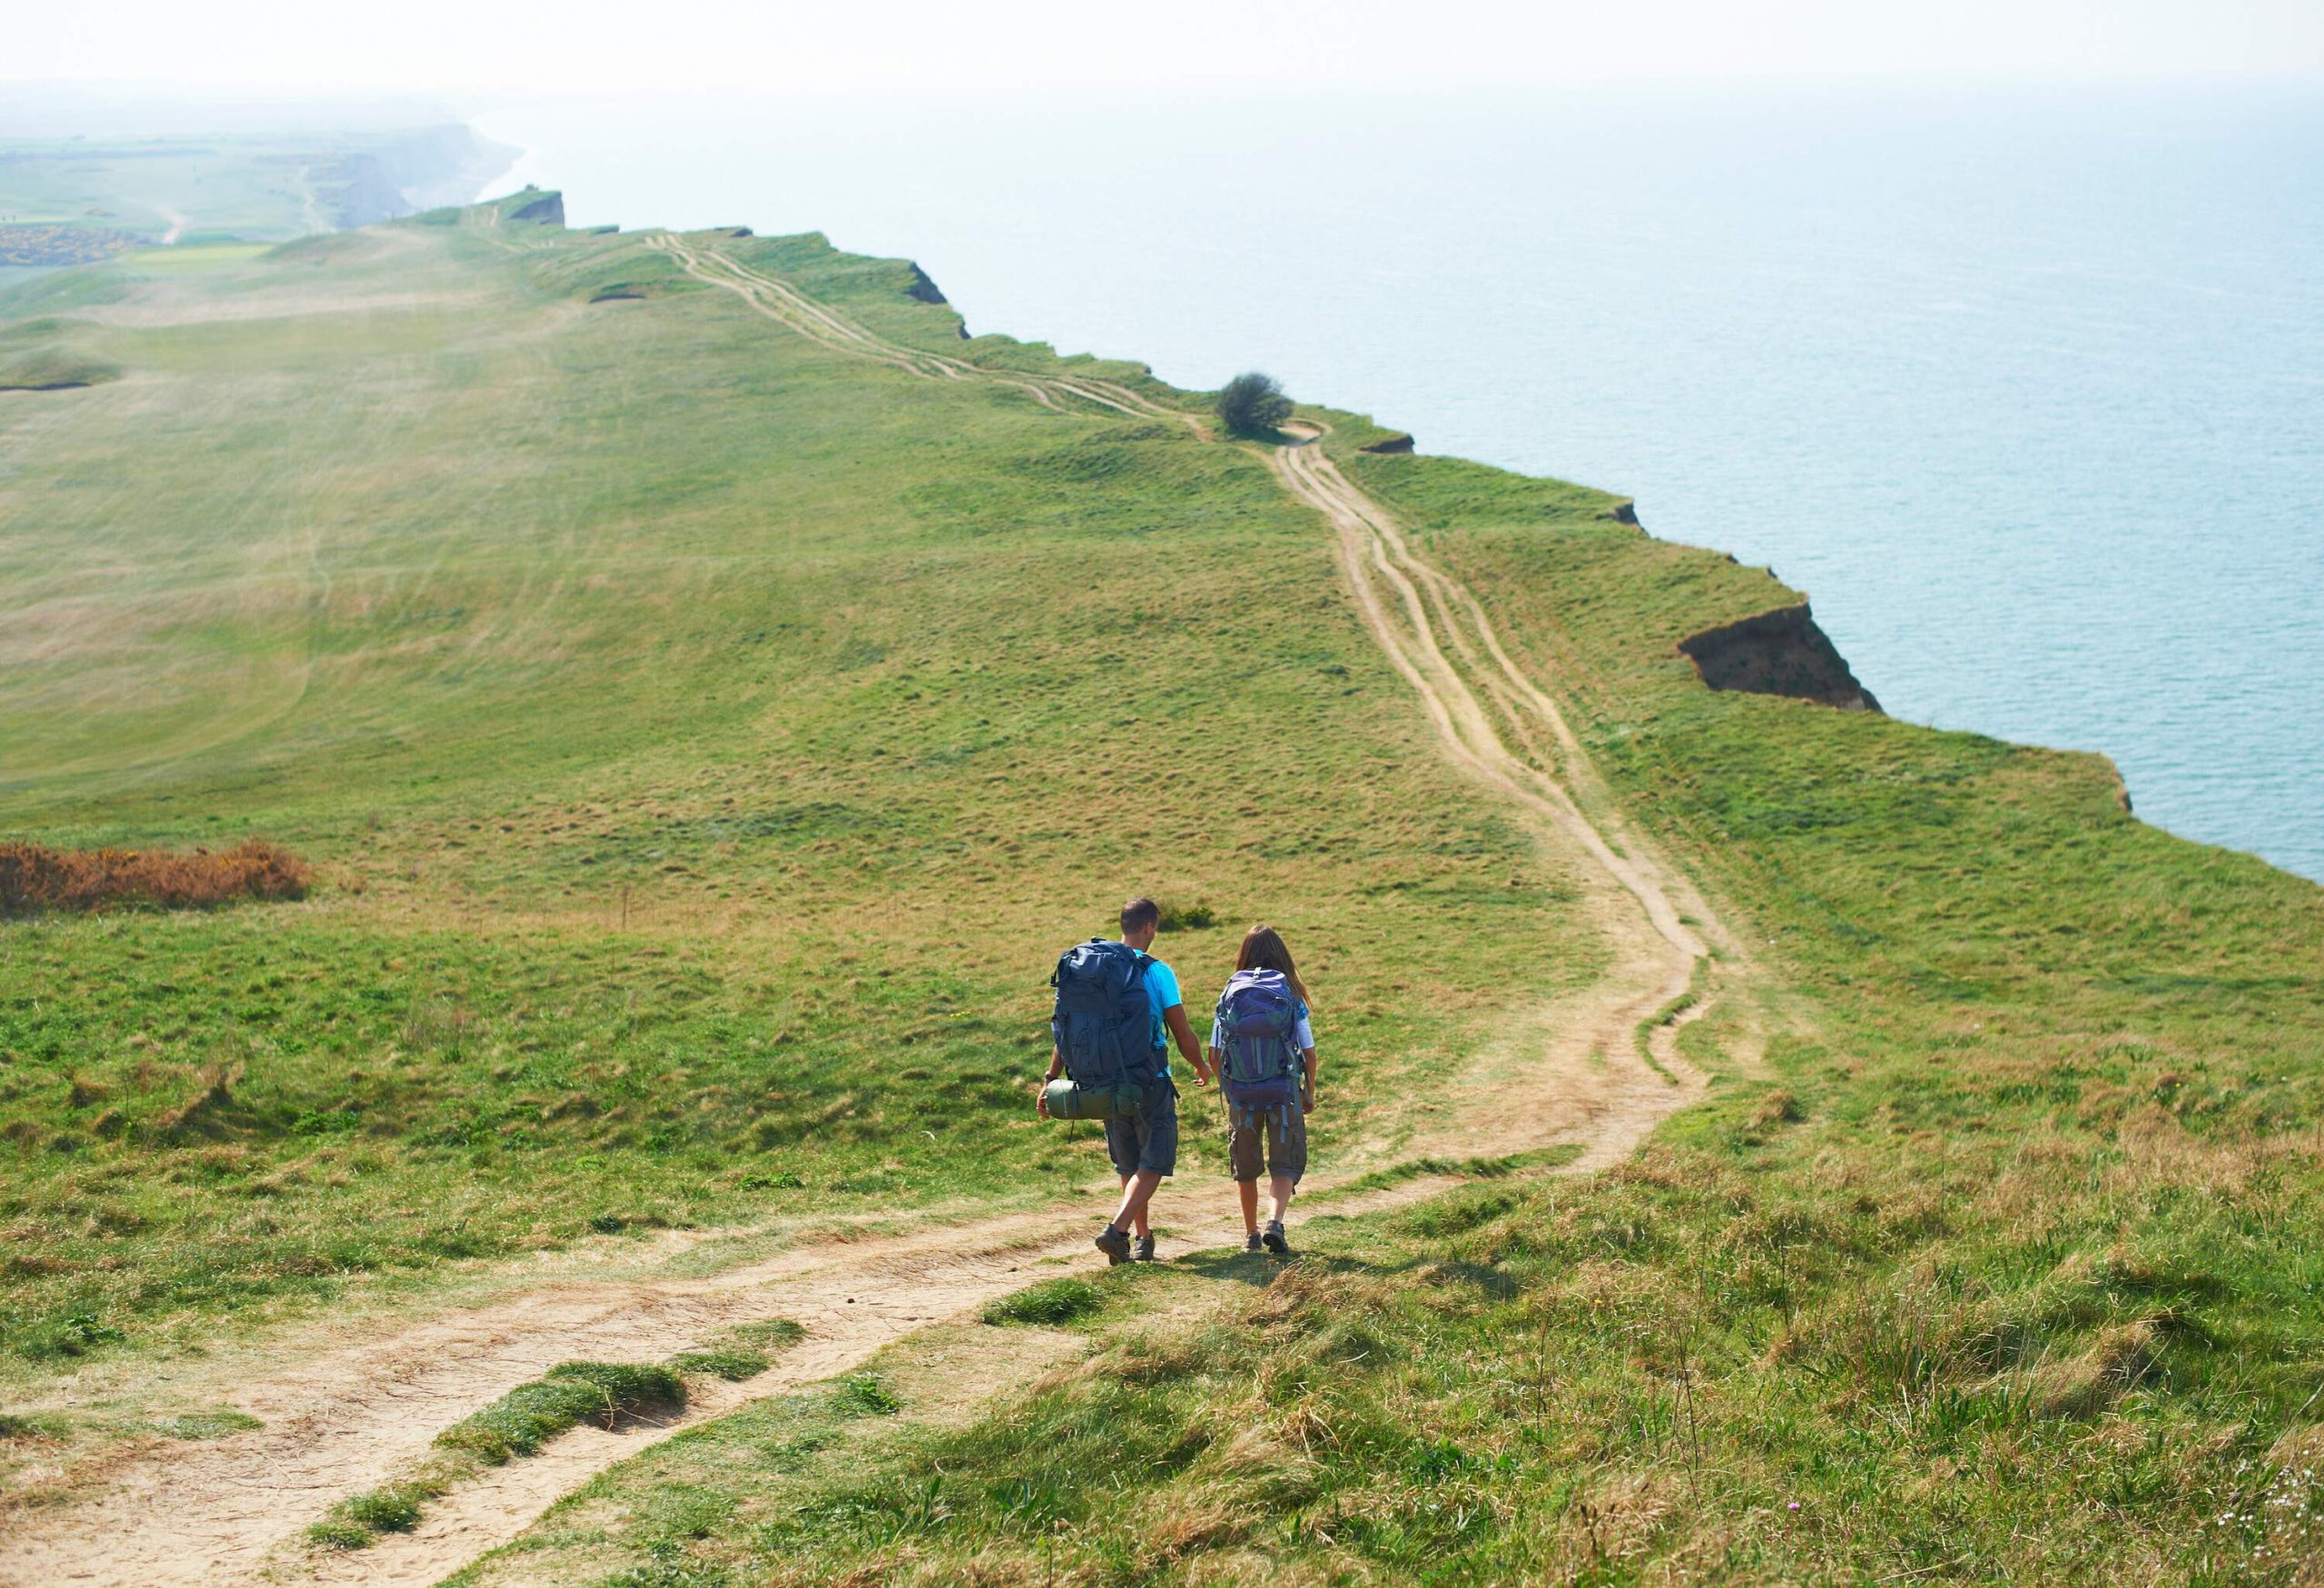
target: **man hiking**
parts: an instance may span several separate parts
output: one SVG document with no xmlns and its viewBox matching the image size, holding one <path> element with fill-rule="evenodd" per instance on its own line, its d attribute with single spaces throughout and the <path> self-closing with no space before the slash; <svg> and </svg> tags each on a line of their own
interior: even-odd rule
<svg viewBox="0 0 2324 1588">
<path fill-rule="evenodd" d="M 1147 952 L 1159 927 L 1160 909 L 1149 897 L 1131 899 L 1120 911 L 1121 945 L 1129 951 L 1128 973 L 1143 982 L 1150 1018 L 1144 1031 L 1146 1051 L 1124 1056 L 1137 1106 L 1115 1109 L 1105 1119 L 1108 1151 L 1123 1192 L 1117 1213 L 1094 1241 L 1111 1264 L 1153 1260 L 1155 1245 L 1148 1220 L 1148 1204 L 1161 1179 L 1174 1173 L 1178 1134 L 1175 1084 L 1170 1073 L 1168 1048 L 1173 1042 L 1206 1087 L 1212 1075 L 1186 1014 L 1177 977 L 1170 967 Z M 1066 1043 L 1079 1039 L 1068 1034 L 1065 988 L 1060 986 L 1060 1015 L 1053 1024 L 1053 1055 L 1044 1086 L 1068 1068 Z M 1059 969 L 1060 979 L 1077 958 L 1106 959 L 1121 953 L 1095 940 L 1083 950 L 1070 951 Z M 1046 1119 L 1049 1112 L 1046 1092 L 1037 1094 L 1037 1112 Z"/>
</svg>

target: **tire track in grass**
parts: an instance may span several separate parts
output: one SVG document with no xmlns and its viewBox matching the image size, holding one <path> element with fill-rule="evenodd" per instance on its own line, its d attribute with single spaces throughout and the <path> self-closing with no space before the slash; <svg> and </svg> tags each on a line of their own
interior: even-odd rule
<svg viewBox="0 0 2324 1588">
<path fill-rule="evenodd" d="M 1065 412 L 1070 400 L 1091 404 L 1128 417 L 1165 418 L 1181 421 L 1202 434 L 1201 421 L 1194 416 L 1162 405 L 1118 383 L 1094 377 L 1041 377 L 998 370 L 967 360 L 886 340 L 831 307 L 818 302 L 777 276 L 747 267 L 715 248 L 672 232 L 653 239 L 650 245 L 667 254 L 696 279 L 734 292 L 760 312 L 826 349 L 878 362 L 923 380 L 980 380 L 1024 391 L 1044 406 Z"/>
</svg>

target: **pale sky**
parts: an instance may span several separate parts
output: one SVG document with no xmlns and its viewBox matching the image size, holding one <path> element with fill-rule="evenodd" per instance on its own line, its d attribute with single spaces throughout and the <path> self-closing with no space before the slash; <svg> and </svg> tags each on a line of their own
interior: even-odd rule
<svg viewBox="0 0 2324 1588">
<path fill-rule="evenodd" d="M 276 0 L 12 0 L 0 30 L 0 85 L 74 82 L 301 96 L 343 92 L 481 95 L 712 89 L 812 93 L 925 86 L 959 94 L 1050 88 L 1162 93 L 1251 87 L 1429 89 L 1594 79 L 1808 78 L 1876 76 L 2097 79 L 2324 75 L 2324 0 L 1324 0 L 1318 4 L 1179 0 L 1131 6 L 1098 0 L 403 0 L 367 6 Z"/>
</svg>

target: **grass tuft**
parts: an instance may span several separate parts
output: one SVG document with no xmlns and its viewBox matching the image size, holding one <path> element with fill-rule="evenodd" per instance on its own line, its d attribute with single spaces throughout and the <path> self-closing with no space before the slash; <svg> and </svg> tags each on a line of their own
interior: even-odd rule
<svg viewBox="0 0 2324 1588">
<path fill-rule="evenodd" d="M 834 1404 L 844 1415 L 891 1415 L 901 1410 L 901 1403 L 884 1385 L 876 1374 L 865 1372 L 846 1376 L 841 1379 L 834 1394 Z"/>
<path fill-rule="evenodd" d="M 1019 1325 L 1059 1326 L 1097 1309 L 1103 1300 L 1095 1286 L 1079 1279 L 1066 1277 L 1043 1282 L 988 1303 L 982 1313 L 983 1322 L 994 1326 Z"/>
<path fill-rule="evenodd" d="M 682 1375 L 704 1375 L 731 1381 L 747 1380 L 765 1371 L 770 1365 L 770 1358 L 760 1352 L 734 1346 L 726 1346 L 684 1353 L 672 1356 L 668 1365 L 672 1370 Z"/>
<path fill-rule="evenodd" d="M 625 1418 L 684 1407 L 686 1396 L 682 1378 L 668 1367 L 569 1362 L 539 1379 L 518 1386 L 498 1400 L 438 1435 L 434 1443 L 441 1448 L 471 1454 L 491 1465 L 536 1453 L 550 1439 L 586 1420 L 611 1428 Z"/>
<path fill-rule="evenodd" d="M 261 1419 L 233 1409 L 221 1409 L 208 1412 L 187 1414 L 159 1419 L 153 1425 L 156 1430 L 172 1437 L 185 1440 L 209 1440 L 257 1430 L 265 1426 Z"/>
<path fill-rule="evenodd" d="M 728 1337 L 739 1345 L 768 1352 L 781 1351 L 803 1339 L 806 1332 L 803 1326 L 789 1318 L 773 1318 L 737 1326 L 728 1331 Z"/>
<path fill-rule="evenodd" d="M 307 1528 L 305 1537 L 313 1546 L 345 1551 L 365 1549 L 381 1534 L 413 1532 L 421 1518 L 421 1502 L 442 1491 L 440 1485 L 400 1482 L 344 1498 L 334 1505 L 323 1520 Z"/>
</svg>

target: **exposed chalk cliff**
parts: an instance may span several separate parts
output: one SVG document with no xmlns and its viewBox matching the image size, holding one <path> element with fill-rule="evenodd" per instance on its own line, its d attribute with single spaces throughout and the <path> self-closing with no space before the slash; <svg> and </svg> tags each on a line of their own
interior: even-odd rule
<svg viewBox="0 0 2324 1588">
<path fill-rule="evenodd" d="M 1680 641 L 1678 649 L 1693 660 L 1699 675 L 1710 688 L 1785 695 L 1848 710 L 1880 711 L 1876 698 L 1856 679 L 1844 658 L 1814 620 L 1809 606 L 1805 602 L 1765 612 L 1701 631 Z"/>
<path fill-rule="evenodd" d="M 326 193 L 324 203 L 332 222 L 339 230 L 354 230 L 411 213 L 414 208 L 380 160 L 367 153 L 351 153 L 310 169 L 312 178 Z"/>
</svg>

